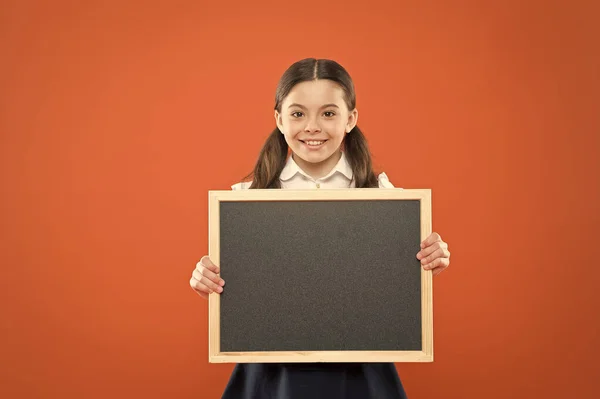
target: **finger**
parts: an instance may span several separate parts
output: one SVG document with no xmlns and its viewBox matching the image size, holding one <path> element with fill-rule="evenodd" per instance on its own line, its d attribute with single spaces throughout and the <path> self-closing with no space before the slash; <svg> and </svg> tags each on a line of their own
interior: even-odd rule
<svg viewBox="0 0 600 399">
<path fill-rule="evenodd" d="M 196 269 L 193 273 L 193 278 L 208 288 L 209 292 L 217 292 L 219 293 L 223 291 L 222 287 L 217 284 L 207 277 L 202 275 Z M 206 271 L 204 272 L 208 272 L 210 271 Z"/>
<path fill-rule="evenodd" d="M 437 258 L 432 262 L 428 264 L 423 265 L 423 270 L 441 269 L 439 268 L 444 269 L 448 267 L 449 265 L 449 259 L 447 258 Z"/>
<path fill-rule="evenodd" d="M 429 246 L 423 249 L 417 253 L 417 259 L 421 259 L 431 254 L 436 251 L 436 250 L 441 248 L 443 249 L 447 249 L 447 244 L 441 241 L 437 242 L 436 242 Z"/>
<path fill-rule="evenodd" d="M 222 287 L 209 280 L 208 278 L 204 277 L 203 277 L 198 281 L 202 284 L 203 284 L 211 290 L 211 292 L 222 293 L 223 289 Z"/>
<path fill-rule="evenodd" d="M 441 237 L 438 233 L 434 232 L 433 231 L 421 244 L 421 248 L 425 248 L 437 241 L 441 241 Z"/>
<path fill-rule="evenodd" d="M 437 268 L 433 270 L 432 273 L 433 276 L 437 276 L 438 275 L 446 269 L 447 268 Z"/>
<path fill-rule="evenodd" d="M 205 299 L 208 299 L 208 294 L 210 293 L 207 287 L 202 284 L 199 282 L 193 277 L 190 280 L 190 285 L 195 292 Z"/>
<path fill-rule="evenodd" d="M 197 292 L 202 293 L 208 295 L 214 292 L 216 292 L 221 293 L 216 289 L 211 289 L 210 284 L 211 283 L 206 280 L 206 278 L 199 280 L 198 280 L 193 277 L 192 276 L 193 281 L 191 283 L 192 286 Z M 218 287 L 220 288 L 222 292 L 222 288 Z"/>
<path fill-rule="evenodd" d="M 201 270 L 195 269 L 192 274 L 194 278 L 195 278 L 199 281 L 201 281 L 202 277 L 206 278 L 214 284 L 217 285 L 224 286 L 225 283 L 223 279 L 222 279 L 217 275 L 207 269 L 203 269 Z"/>
<path fill-rule="evenodd" d="M 197 279 L 199 279 L 203 276 L 214 282 L 216 284 L 224 285 L 224 281 L 221 279 L 222 278 L 208 269 L 201 266 L 198 268 L 196 268 L 193 273 L 194 275 L 194 272 L 197 274 Z"/>
<path fill-rule="evenodd" d="M 425 257 L 421 259 L 421 263 L 422 265 L 426 265 L 431 263 L 435 260 L 439 258 L 443 258 L 447 257 L 446 254 L 446 250 L 442 248 L 435 249 L 432 253 Z"/>
<path fill-rule="evenodd" d="M 209 257 L 205 255 L 201 259 L 197 264 L 197 267 L 202 266 L 206 268 L 216 274 L 220 273 L 219 267 L 214 264 L 210 259 Z"/>
</svg>

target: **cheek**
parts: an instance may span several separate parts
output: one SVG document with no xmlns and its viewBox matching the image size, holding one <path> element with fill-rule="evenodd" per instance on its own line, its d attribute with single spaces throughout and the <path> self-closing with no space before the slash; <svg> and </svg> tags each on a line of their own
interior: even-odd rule
<svg viewBox="0 0 600 399">
<path fill-rule="evenodd" d="M 333 123 L 332 122 L 328 129 L 328 133 L 333 137 L 341 139 L 343 138 L 345 134 L 345 130 L 346 126 L 344 122 L 337 121 Z"/>
<path fill-rule="evenodd" d="M 284 134 L 284 136 L 285 140 L 290 147 L 295 147 L 299 145 L 300 144 L 296 138 L 296 137 L 298 133 L 299 132 L 291 130 L 289 126 L 285 129 Z"/>
<path fill-rule="evenodd" d="M 289 144 L 290 141 L 294 141 L 297 136 L 303 134 L 305 125 L 296 121 L 292 121 L 294 122 L 285 122 L 283 123 L 284 135 Z"/>
<path fill-rule="evenodd" d="M 295 119 L 290 120 L 288 119 L 282 122 L 283 125 L 286 130 L 291 132 L 294 131 L 302 130 L 304 128 L 304 124 L 300 121 Z"/>
</svg>

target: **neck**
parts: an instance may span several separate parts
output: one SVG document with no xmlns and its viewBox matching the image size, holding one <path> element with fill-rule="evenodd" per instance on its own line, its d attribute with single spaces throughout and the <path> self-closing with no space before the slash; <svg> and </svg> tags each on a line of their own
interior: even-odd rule
<svg viewBox="0 0 600 399">
<path fill-rule="evenodd" d="M 314 179 L 318 179 L 323 177 L 330 173 L 331 171 L 339 161 L 342 155 L 342 151 L 336 151 L 328 158 L 318 163 L 311 163 L 304 160 L 292 153 L 292 157 L 297 164 L 306 174 L 310 176 Z"/>
</svg>

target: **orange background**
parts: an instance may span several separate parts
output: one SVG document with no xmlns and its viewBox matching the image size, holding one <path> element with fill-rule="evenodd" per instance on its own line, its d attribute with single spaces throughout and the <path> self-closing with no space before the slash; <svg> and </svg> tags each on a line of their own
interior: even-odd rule
<svg viewBox="0 0 600 399">
<path fill-rule="evenodd" d="M 207 190 L 228 188 L 251 170 L 262 143 L 274 125 L 272 110 L 276 83 L 287 66 L 304 57 L 333 58 L 346 67 L 356 81 L 360 126 L 368 137 L 378 171 L 385 171 L 397 187 L 433 189 L 433 226 L 451 246 L 452 266 L 434 280 L 435 363 L 397 365 L 409 398 L 591 398 L 598 389 L 598 270 L 600 86 L 598 3 L 545 1 L 447 2 L 300 2 L 68 1 L 1 1 L 0 22 L 1 295 L 0 396 L 7 398 L 220 398 L 233 366 L 207 363 L 207 304 L 189 288 L 188 281 L 197 260 L 207 252 Z"/>
</svg>

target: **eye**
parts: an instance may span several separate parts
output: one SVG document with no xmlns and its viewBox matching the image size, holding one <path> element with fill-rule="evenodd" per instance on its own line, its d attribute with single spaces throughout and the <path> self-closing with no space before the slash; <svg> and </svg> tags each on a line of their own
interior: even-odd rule
<svg viewBox="0 0 600 399">
<path fill-rule="evenodd" d="M 303 115 L 302 112 L 298 111 L 294 112 L 292 114 L 293 117 L 298 118 L 302 116 Z"/>
<path fill-rule="evenodd" d="M 331 117 L 335 116 L 335 113 L 331 111 L 327 111 L 323 114 L 327 117 Z"/>
</svg>

